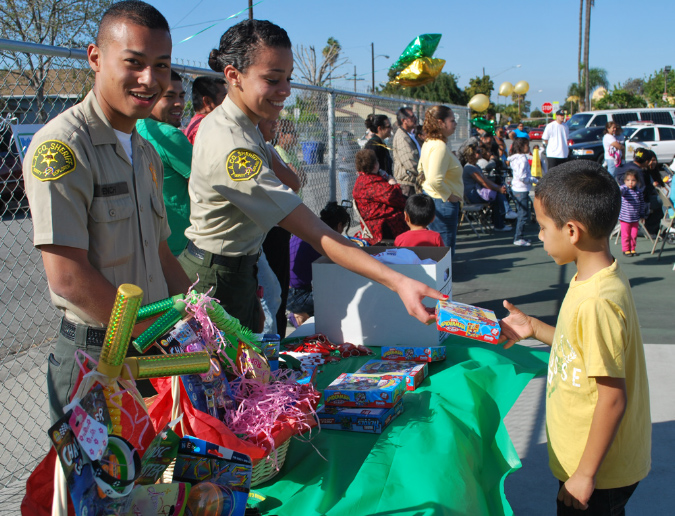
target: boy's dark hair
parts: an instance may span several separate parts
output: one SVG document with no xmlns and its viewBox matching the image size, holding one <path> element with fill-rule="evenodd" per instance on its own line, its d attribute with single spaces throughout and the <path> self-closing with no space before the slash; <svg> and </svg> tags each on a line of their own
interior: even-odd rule
<svg viewBox="0 0 675 516">
<path fill-rule="evenodd" d="M 137 0 L 125 0 L 113 4 L 106 10 L 100 22 L 96 38 L 96 45 L 100 47 L 105 44 L 110 27 L 113 23 L 119 20 L 127 20 L 135 24 L 151 29 L 165 30 L 166 32 L 170 33 L 169 25 L 165 17 L 154 7 L 148 3 Z"/>
<path fill-rule="evenodd" d="M 583 225 L 591 238 L 598 240 L 608 238 L 616 225 L 621 207 L 621 196 L 619 186 L 613 177 L 600 164 L 587 160 L 577 160 L 564 163 L 553 168 L 540 180 L 535 191 L 535 198 L 539 200 L 547 216 L 551 218 L 559 230 L 569 221 L 575 221 Z"/>
<path fill-rule="evenodd" d="M 171 70 L 171 81 L 181 81 L 182 83 L 182 79 L 181 77 L 178 73 L 173 70 Z"/>
<path fill-rule="evenodd" d="M 377 157 L 372 149 L 362 149 L 357 152 L 355 158 L 355 163 L 356 171 L 368 174 L 372 173 L 375 167 L 375 164 L 378 163 Z"/>
<path fill-rule="evenodd" d="M 427 195 L 415 194 L 407 198 L 404 210 L 413 226 L 427 227 L 434 219 L 435 215 L 435 205 L 433 199 Z"/>
<path fill-rule="evenodd" d="M 195 79 L 192 86 L 192 100 L 194 108 L 197 111 L 204 109 L 204 104 L 203 97 L 209 97 L 215 102 L 220 89 L 219 85 L 226 88 L 226 81 L 222 78 L 217 78 L 206 76 L 200 76 Z"/>
<path fill-rule="evenodd" d="M 351 220 L 350 216 L 346 208 L 340 205 L 335 200 L 327 203 L 323 210 L 320 213 L 320 219 L 333 230 L 337 231 L 337 227 L 339 223 L 343 223 L 344 227 L 349 227 Z"/>
<path fill-rule="evenodd" d="M 248 67 L 253 63 L 255 54 L 264 46 L 275 48 L 291 48 L 291 42 L 285 30 L 269 21 L 263 20 L 244 20 L 228 29 L 221 37 L 219 49 L 213 49 L 209 55 L 208 64 L 214 71 L 223 72 L 228 65 L 234 66 L 238 71 L 245 73 Z"/>
</svg>

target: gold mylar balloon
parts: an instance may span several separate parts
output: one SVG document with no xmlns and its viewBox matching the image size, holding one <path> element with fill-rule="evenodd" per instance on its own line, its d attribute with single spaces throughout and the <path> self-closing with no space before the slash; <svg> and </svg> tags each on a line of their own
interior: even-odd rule
<svg viewBox="0 0 675 516">
<path fill-rule="evenodd" d="M 515 85 L 514 90 L 514 92 L 519 95 L 524 95 L 528 92 L 529 88 L 529 84 L 525 81 L 520 81 Z"/>
<path fill-rule="evenodd" d="M 501 84 L 499 88 L 499 95 L 507 97 L 511 95 L 513 91 L 513 86 L 510 82 L 506 81 Z"/>
<path fill-rule="evenodd" d="M 486 95 L 482 94 L 477 94 L 472 97 L 468 104 L 470 108 L 477 112 L 482 112 L 488 109 L 490 101 Z"/>
</svg>

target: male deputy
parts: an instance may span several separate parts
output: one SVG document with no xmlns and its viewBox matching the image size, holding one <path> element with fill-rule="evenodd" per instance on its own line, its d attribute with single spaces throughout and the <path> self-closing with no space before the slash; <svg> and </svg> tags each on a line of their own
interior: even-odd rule
<svg viewBox="0 0 675 516">
<path fill-rule="evenodd" d="M 403 107 L 398 110 L 397 115 L 397 121 L 399 128 L 396 132 L 393 139 L 393 148 L 394 176 L 400 185 L 402 192 L 406 197 L 415 194 L 415 186 L 418 173 L 417 170 L 420 154 L 420 146 L 414 134 L 417 120 L 413 112 L 410 108 Z"/>
<path fill-rule="evenodd" d="M 556 119 L 547 125 L 542 136 L 542 140 L 546 148 L 547 170 L 567 161 L 569 150 L 568 145 L 569 133 L 569 129 L 564 123 L 564 111 L 559 109 L 556 113 Z"/>
<path fill-rule="evenodd" d="M 60 115 L 35 135 L 24 162 L 24 178 L 34 224 L 34 244 L 41 252 L 53 303 L 64 315 L 54 353 L 49 356 L 47 381 L 52 422 L 63 415 L 62 407 L 69 402 L 79 372 L 73 356 L 77 348 L 98 357 L 118 286 L 126 282 L 137 285 L 144 291 L 144 304 L 187 291 L 190 282 L 167 246 L 169 231 L 162 195 L 162 164 L 154 148 L 135 131 L 136 120 L 147 117 L 168 86 L 170 78 L 171 37 L 166 19 L 153 7 L 141 1 L 123 1 L 112 5 L 102 18 L 95 44 L 88 46 L 88 61 L 95 74 L 94 88 L 81 103 Z M 134 335 L 138 335 L 149 323 L 135 327 Z"/>
<path fill-rule="evenodd" d="M 149 118 L 137 121 L 136 127 L 139 134 L 150 142 L 158 153 L 163 164 L 164 174 L 163 196 L 167 214 L 167 219 L 171 232 L 167 242 L 173 255 L 178 257 L 186 247 L 188 240 L 184 233 L 186 228 L 190 226 L 190 201 L 188 191 L 188 182 L 190 177 L 193 146 L 179 129 L 185 103 L 185 94 L 180 75 L 172 70 L 170 86 L 154 107 Z"/>
</svg>

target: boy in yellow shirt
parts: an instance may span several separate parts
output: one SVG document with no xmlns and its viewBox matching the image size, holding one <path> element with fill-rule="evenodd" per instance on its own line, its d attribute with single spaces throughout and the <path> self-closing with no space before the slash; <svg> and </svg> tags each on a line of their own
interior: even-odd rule
<svg viewBox="0 0 675 516">
<path fill-rule="evenodd" d="M 578 268 L 563 302 L 555 328 L 523 313 L 508 301 L 503 302 L 510 315 L 502 320 L 502 340 L 507 348 L 522 339 L 533 337 L 551 346 L 546 393 L 546 418 L 550 469 L 561 484 L 557 498 L 558 515 L 624 515 L 624 507 L 640 481 L 648 474 L 651 464 L 651 426 L 648 385 L 644 352 L 637 313 L 627 278 L 610 252 L 609 236 L 617 222 L 621 201 L 619 188 L 615 181 L 601 166 L 584 159 L 559 165 L 547 173 L 536 188 L 534 206 L 540 228 L 539 237 L 546 251 L 558 265 L 574 262 Z"/>
</svg>

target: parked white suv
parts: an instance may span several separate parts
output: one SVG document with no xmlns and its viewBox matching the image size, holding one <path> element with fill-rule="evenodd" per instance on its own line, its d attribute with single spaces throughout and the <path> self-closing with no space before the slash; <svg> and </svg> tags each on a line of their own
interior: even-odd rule
<svg viewBox="0 0 675 516">
<path fill-rule="evenodd" d="M 626 152 L 625 161 L 632 161 L 634 152 L 638 148 L 646 148 L 652 150 L 656 155 L 659 163 L 664 164 L 671 163 L 675 157 L 675 126 L 655 124 L 647 122 L 632 122 L 625 125 L 625 129 L 634 129 L 632 133 L 627 137 L 625 142 Z"/>
</svg>

